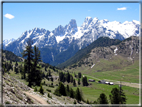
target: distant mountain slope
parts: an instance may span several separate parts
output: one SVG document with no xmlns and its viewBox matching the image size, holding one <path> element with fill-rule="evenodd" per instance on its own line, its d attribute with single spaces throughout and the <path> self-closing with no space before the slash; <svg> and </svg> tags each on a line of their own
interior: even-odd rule
<svg viewBox="0 0 142 107">
<path fill-rule="evenodd" d="M 82 57 L 77 61 L 73 64 L 68 67 L 68 68 L 72 69 L 73 68 L 78 68 L 78 69 L 82 67 L 86 67 L 86 69 L 92 69 L 92 67 L 95 72 L 103 71 L 107 71 L 117 69 L 122 69 L 123 67 L 127 67 L 127 66 L 132 64 L 136 61 L 137 63 L 139 59 L 139 54 L 140 50 L 139 45 L 139 37 L 135 37 L 133 36 L 129 38 L 124 40 L 118 44 L 114 45 L 101 47 L 96 47 L 89 52 L 86 56 Z M 65 66 L 66 62 L 68 64 L 67 60 L 62 66 Z M 68 60 L 68 61 L 72 62 L 69 60 L 73 58 L 73 57 Z M 75 55 L 74 57 L 76 58 L 77 56 Z"/>
<path fill-rule="evenodd" d="M 19 56 L 21 56 L 21 52 L 25 49 L 26 43 L 26 42 L 29 38 L 33 40 L 33 44 L 32 46 L 36 45 L 42 52 L 41 53 L 41 58 L 45 63 L 49 63 L 56 66 L 58 64 L 62 63 L 70 58 L 79 50 L 84 48 L 96 40 L 100 37 L 104 36 L 108 37 L 112 39 L 116 39 L 123 40 L 133 35 L 135 36 L 139 36 L 140 34 L 139 30 L 140 28 L 140 24 L 138 21 L 134 20 L 130 22 L 126 21 L 122 23 L 116 21 L 110 22 L 108 20 L 104 19 L 105 20 L 99 20 L 96 16 L 93 20 L 91 17 L 86 17 L 83 23 L 80 27 L 77 24 L 75 19 L 71 19 L 71 20 L 66 26 L 62 26 L 60 25 L 52 31 L 47 30 L 43 28 L 34 28 L 28 31 L 26 31 L 16 40 L 8 44 L 3 46 L 3 49 L 10 51 Z M 69 56 L 68 53 L 72 53 Z M 61 57 L 64 56 L 64 58 Z M 67 55 L 64 54 L 66 53 Z M 61 60 L 58 59 L 60 58 Z"/>
<path fill-rule="evenodd" d="M 3 56 L 4 60 L 19 61 L 18 62 L 22 61 L 23 58 L 17 56 L 13 53 L 11 51 L 3 50 Z"/>
<path fill-rule="evenodd" d="M 75 55 L 65 62 L 61 64 L 58 65 L 58 67 L 62 68 L 73 64 L 74 63 L 78 62 L 78 61 L 89 53 L 90 53 L 90 51 L 96 47 L 103 47 L 107 46 L 116 45 L 120 43 L 121 41 L 117 39 L 111 39 L 107 37 L 101 37 L 99 38 L 95 41 L 85 48 L 83 49 L 78 51 Z"/>
</svg>

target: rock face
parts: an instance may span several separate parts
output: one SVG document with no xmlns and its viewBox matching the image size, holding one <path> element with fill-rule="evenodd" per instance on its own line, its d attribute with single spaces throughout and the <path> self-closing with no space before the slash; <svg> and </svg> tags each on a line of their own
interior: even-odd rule
<svg viewBox="0 0 142 107">
<path fill-rule="evenodd" d="M 105 36 L 106 36 L 112 39 L 116 39 L 123 40 L 131 36 L 139 36 L 140 34 L 139 30 L 140 28 L 140 24 L 139 22 L 134 20 L 131 22 L 125 21 L 127 22 L 121 23 L 116 21 L 110 22 L 106 19 L 102 20 L 100 20 L 97 18 L 92 19 L 91 17 L 86 17 L 81 27 L 78 27 L 75 19 L 73 19 L 64 27 L 60 25 L 52 31 L 47 30 L 42 28 L 35 28 L 31 30 L 27 31 L 26 31 L 16 40 L 6 45 L 4 45 L 4 49 L 12 52 L 19 56 L 21 56 L 21 52 L 25 49 L 26 43 L 29 38 L 33 40 L 33 46 L 35 45 L 42 51 L 41 56 L 41 58 L 44 62 L 49 63 L 53 65 L 57 65 L 58 64 L 64 62 L 64 60 L 60 61 L 60 62 L 54 59 L 59 59 L 57 57 L 57 56 L 62 54 L 62 56 L 64 56 L 66 60 L 73 56 L 78 50 L 82 49 L 87 46 L 100 37 Z M 69 56 L 71 57 L 65 57 L 69 55 L 64 55 L 64 52 L 69 53 L 74 52 Z M 70 49 L 73 48 L 73 50 Z M 77 47 L 75 48 L 72 47 Z"/>
<path fill-rule="evenodd" d="M 3 74 L 3 103 L 6 104 L 34 104 L 35 102 L 35 101 L 27 96 L 22 92 L 25 91 L 30 90 L 30 88 L 14 78 L 9 76 L 10 75 L 5 74 L 4 76 Z"/>
</svg>

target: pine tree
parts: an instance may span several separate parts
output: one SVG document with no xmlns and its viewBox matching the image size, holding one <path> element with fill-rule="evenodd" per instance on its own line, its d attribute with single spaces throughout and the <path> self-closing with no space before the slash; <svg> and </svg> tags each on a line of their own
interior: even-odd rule
<svg viewBox="0 0 142 107">
<path fill-rule="evenodd" d="M 111 103 L 112 104 L 119 104 L 121 100 L 120 96 L 119 89 L 115 87 L 115 88 L 112 89 L 111 94 L 112 95 L 109 95 Z"/>
<path fill-rule="evenodd" d="M 73 98 L 74 98 L 74 92 L 72 88 L 70 88 L 70 97 Z"/>
<path fill-rule="evenodd" d="M 76 82 L 74 78 L 73 82 L 73 86 L 76 86 Z"/>
<path fill-rule="evenodd" d="M 40 87 L 39 92 L 43 95 L 44 94 L 44 90 L 41 84 Z"/>
<path fill-rule="evenodd" d="M 103 93 L 102 92 L 97 100 L 98 104 L 108 104 L 107 96 Z"/>
<path fill-rule="evenodd" d="M 69 84 L 70 80 L 70 76 L 69 72 L 67 72 L 66 76 L 66 80 Z"/>
<path fill-rule="evenodd" d="M 60 86 L 59 91 L 61 94 L 62 95 L 66 96 L 66 93 L 64 83 L 63 85 L 61 81 L 59 86 L 59 88 Z"/>
<path fill-rule="evenodd" d="M 79 72 L 78 74 L 78 78 L 81 78 L 81 73 Z"/>
<path fill-rule="evenodd" d="M 32 73 L 34 77 L 33 81 L 34 83 L 34 84 L 39 86 L 41 82 L 42 78 L 42 74 L 40 70 L 39 71 L 40 67 L 37 65 L 40 60 L 41 62 L 40 51 L 38 49 L 38 47 L 34 46 L 34 56 L 33 61 L 34 63 L 32 69 Z"/>
<path fill-rule="evenodd" d="M 73 83 L 73 77 L 74 76 L 70 75 L 70 82 Z"/>
<path fill-rule="evenodd" d="M 80 85 L 80 78 L 78 78 L 78 85 Z"/>
<path fill-rule="evenodd" d="M 16 61 L 15 65 L 17 68 L 18 64 L 17 61 Z"/>
<path fill-rule="evenodd" d="M 27 45 L 25 50 L 23 51 L 22 56 L 27 58 L 24 60 L 26 61 L 24 61 L 27 66 L 27 70 L 28 76 L 27 81 L 29 82 L 28 85 L 30 87 L 34 84 L 32 82 L 33 78 L 32 71 L 32 66 L 33 56 L 32 43 L 33 43 L 31 39 L 30 38 L 27 42 Z"/>
<path fill-rule="evenodd" d="M 83 87 L 84 86 L 88 86 L 87 77 L 86 76 L 82 78 Z"/>
<path fill-rule="evenodd" d="M 120 104 L 126 104 L 126 99 L 127 101 L 125 93 L 123 91 L 122 87 L 120 85 L 120 91 L 119 89 L 120 93 Z"/>
<path fill-rule="evenodd" d="M 77 88 L 76 92 L 76 96 L 75 97 L 78 102 L 82 100 L 82 98 L 79 88 Z"/>
</svg>

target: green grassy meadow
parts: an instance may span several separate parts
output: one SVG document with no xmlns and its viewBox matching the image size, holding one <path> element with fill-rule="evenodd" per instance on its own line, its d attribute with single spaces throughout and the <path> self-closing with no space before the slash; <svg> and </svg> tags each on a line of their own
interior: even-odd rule
<svg viewBox="0 0 142 107">
<path fill-rule="evenodd" d="M 93 77 L 98 78 L 98 80 L 96 79 L 95 78 L 96 82 L 90 82 L 88 82 L 92 84 L 86 87 L 83 87 L 81 83 L 81 85 L 77 85 L 77 87 L 75 87 L 74 87 L 72 83 L 69 83 L 65 82 L 64 85 L 66 86 L 68 83 L 69 87 L 72 87 L 75 92 L 76 90 L 76 88 L 79 87 L 82 91 L 84 99 L 87 100 L 92 101 L 92 102 L 97 100 L 97 99 L 101 93 L 105 93 L 107 95 L 107 99 L 109 100 L 109 96 L 111 92 L 112 88 L 116 87 L 120 87 L 117 85 L 109 85 L 96 83 L 100 79 L 105 79 L 116 80 L 120 81 L 119 80 L 130 82 L 138 83 L 138 76 L 139 71 L 138 62 L 135 62 L 134 64 L 124 68 L 124 69 L 112 71 L 95 72 L 94 73 L 92 68 L 89 72 L 86 72 L 88 68 L 87 67 L 83 67 L 79 69 L 73 69 L 75 70 L 70 72 L 73 72 L 72 75 L 74 76 L 74 72 L 77 74 L 79 73 L 77 72 L 81 72 L 82 74 L 87 76 L 87 79 L 93 79 Z M 124 91 L 127 98 L 127 104 L 138 104 L 139 102 L 139 89 L 137 88 L 130 87 L 126 86 L 122 86 L 122 88 Z M 28 82 L 25 81 L 27 80 L 21 79 L 21 73 L 15 74 L 15 72 L 11 70 L 9 76 L 10 74 L 13 78 L 14 77 L 22 82 L 27 85 L 28 85 Z M 58 86 L 50 87 L 46 85 L 43 85 L 44 91 L 44 92 L 49 93 L 51 93 L 47 91 L 47 89 L 51 90 L 51 91 L 52 97 L 54 92 L 57 87 Z M 50 84 L 52 83 L 51 81 L 44 78 L 42 81 L 43 84 L 44 80 L 46 84 Z M 58 73 L 53 71 L 50 69 L 51 70 L 51 74 L 54 75 L 58 76 Z M 59 83 L 58 79 L 57 81 L 56 79 L 54 82 L 53 80 L 53 85 L 55 85 Z M 46 74 L 46 71 L 43 70 L 45 69 L 44 67 L 40 69 Z M 63 99 L 67 98 L 62 96 L 62 98 L 56 97 L 59 99 Z M 76 80 L 76 85 L 78 79 L 74 77 L 74 79 Z M 20 64 L 18 61 L 18 65 L 22 64 L 22 65 L 24 64 L 20 62 Z M 39 90 L 40 87 L 38 85 L 37 89 Z M 122 79 L 122 76 L 124 76 L 124 79 Z M 33 89 L 36 87 L 32 87 Z M 92 76 L 92 77 L 90 77 L 88 76 Z M 81 81 L 83 80 L 81 79 L 80 79 Z M 16 63 L 11 63 L 14 64 Z M 49 70 L 48 68 L 47 71 Z"/>
</svg>

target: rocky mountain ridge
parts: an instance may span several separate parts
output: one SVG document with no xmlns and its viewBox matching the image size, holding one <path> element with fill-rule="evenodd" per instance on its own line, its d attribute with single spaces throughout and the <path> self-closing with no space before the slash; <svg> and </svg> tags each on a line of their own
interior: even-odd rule
<svg viewBox="0 0 142 107">
<path fill-rule="evenodd" d="M 11 51 L 16 54 L 16 55 L 21 56 L 21 52 L 25 49 L 26 42 L 29 38 L 33 40 L 33 46 L 36 45 L 42 51 L 41 56 L 43 61 L 47 63 L 49 63 L 53 65 L 57 65 L 65 61 L 74 55 L 78 50 L 82 49 L 87 46 L 91 43 L 97 39 L 102 36 L 106 36 L 110 38 L 116 39 L 123 40 L 133 35 L 135 36 L 139 36 L 140 34 L 139 32 L 140 26 L 139 22 L 134 20 L 131 22 L 125 21 L 127 22 L 121 23 L 116 21 L 110 22 L 108 20 L 104 19 L 105 20 L 100 20 L 97 18 L 92 19 L 91 17 L 86 17 L 81 27 L 78 27 L 75 19 L 73 19 L 64 27 L 60 25 L 52 31 L 47 30 L 42 28 L 35 28 L 31 30 L 27 31 L 26 31 L 16 40 L 5 46 L 4 49 L 7 50 Z M 65 60 L 59 61 L 55 60 L 62 54 L 65 58 Z M 72 54 L 70 55 L 66 55 L 63 53 L 69 53 L 72 52 Z M 69 49 L 73 48 L 72 49 L 72 50 Z"/>
</svg>

